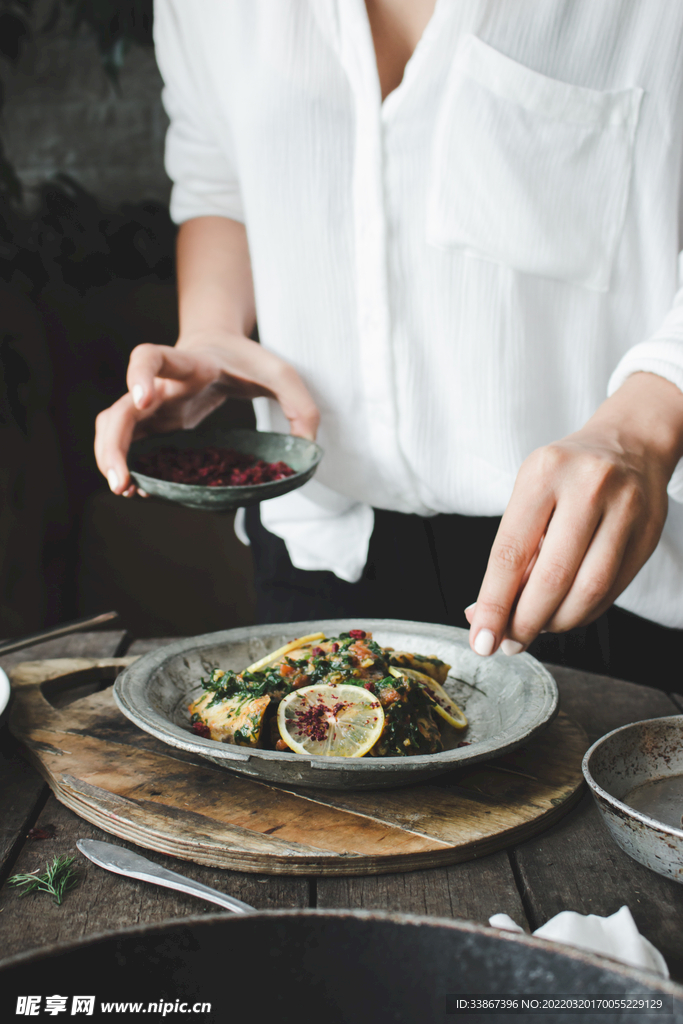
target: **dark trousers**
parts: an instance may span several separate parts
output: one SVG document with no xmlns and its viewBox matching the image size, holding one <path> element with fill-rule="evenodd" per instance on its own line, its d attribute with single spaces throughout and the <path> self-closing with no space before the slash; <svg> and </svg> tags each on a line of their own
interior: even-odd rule
<svg viewBox="0 0 683 1024">
<path fill-rule="evenodd" d="M 355 584 L 344 582 L 328 571 L 306 571 L 293 568 L 283 541 L 266 530 L 261 523 L 257 507 L 247 509 L 246 525 L 254 557 L 258 621 L 262 623 L 290 622 L 331 618 L 382 617 L 439 623 L 468 628 L 463 609 L 476 600 L 500 518 L 496 517 L 470 517 L 453 514 L 428 518 L 375 509 L 375 525 L 362 578 Z M 654 686 L 673 692 L 682 692 L 683 630 L 666 628 L 613 606 L 593 624 L 564 633 L 539 635 L 528 651 L 540 660 Z"/>
</svg>

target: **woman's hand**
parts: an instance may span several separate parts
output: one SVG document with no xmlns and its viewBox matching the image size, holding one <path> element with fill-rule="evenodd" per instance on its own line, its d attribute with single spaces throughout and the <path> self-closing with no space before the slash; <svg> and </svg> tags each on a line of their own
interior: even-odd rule
<svg viewBox="0 0 683 1024">
<path fill-rule="evenodd" d="M 127 374 L 128 393 L 96 418 L 95 460 L 114 493 L 132 496 L 136 490 L 129 477 L 126 458 L 131 441 L 151 433 L 194 427 L 228 397 L 248 399 L 260 396 L 276 398 L 289 421 L 291 433 L 314 440 L 319 418 L 316 404 L 296 371 L 279 357 L 248 338 L 255 324 L 255 304 L 247 235 L 244 225 L 225 217 L 207 216 L 187 221 L 179 229 L 177 251 L 180 338 L 175 347 L 142 344 L 132 351 Z"/>
<path fill-rule="evenodd" d="M 176 347 L 142 344 L 132 351 L 127 376 L 128 393 L 99 415 L 96 422 L 95 452 L 97 463 L 114 493 L 132 496 L 136 489 L 130 480 L 126 458 L 131 441 L 151 433 L 194 427 L 228 397 L 250 398 L 264 396 L 276 398 L 289 421 L 292 433 L 310 439 L 315 439 L 319 417 L 314 401 L 296 371 L 281 359 L 245 337 L 218 330 L 180 339 Z"/>
<path fill-rule="evenodd" d="M 521 468 L 495 540 L 477 602 L 466 610 L 472 649 L 482 655 L 490 655 L 500 646 L 507 655 L 524 650 L 541 631 L 561 632 L 590 623 L 610 607 L 651 555 L 659 540 L 667 514 L 667 485 L 679 458 L 683 457 L 683 394 L 668 380 L 646 372 L 630 376 L 580 431 L 532 453 Z"/>
</svg>

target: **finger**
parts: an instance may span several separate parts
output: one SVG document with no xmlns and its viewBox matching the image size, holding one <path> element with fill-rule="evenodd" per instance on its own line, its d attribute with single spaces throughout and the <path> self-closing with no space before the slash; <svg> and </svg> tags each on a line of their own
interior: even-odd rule
<svg viewBox="0 0 683 1024">
<path fill-rule="evenodd" d="M 470 645 L 475 652 L 484 656 L 492 654 L 505 636 L 509 619 L 528 567 L 536 552 L 553 514 L 555 498 L 551 488 L 525 487 L 521 472 L 513 494 L 503 517 L 491 551 L 486 571 L 471 620 Z"/>
<path fill-rule="evenodd" d="M 122 494 L 133 485 L 128 470 L 126 458 L 137 421 L 137 412 L 133 403 L 132 397 L 129 393 L 121 397 L 113 406 L 98 415 L 96 423 L 95 454 L 98 467 L 108 481 L 111 490 L 117 494 Z"/>
<path fill-rule="evenodd" d="M 537 549 L 523 575 L 518 594 L 522 591 L 535 564 L 544 539 L 544 534 L 539 542 Z M 475 601 L 464 609 L 464 614 L 467 620 L 470 625 L 474 620 L 474 615 L 477 604 Z"/>
<path fill-rule="evenodd" d="M 559 504 L 550 523 L 543 543 L 519 595 L 507 629 L 508 637 L 524 647 L 530 644 L 551 619 L 571 588 L 600 523 L 601 511 L 598 504 L 586 510 L 580 500 L 569 503 L 565 501 Z"/>
<path fill-rule="evenodd" d="M 164 378 L 169 380 L 184 381 L 205 376 L 210 380 L 206 373 L 206 367 L 193 355 L 174 347 L 149 344 L 142 344 L 133 349 L 130 357 L 127 375 L 127 384 L 135 407 L 141 410 L 146 409 L 153 403 L 155 396 L 155 378 Z M 212 375 L 216 376 L 215 370 Z"/>
<path fill-rule="evenodd" d="M 561 632 L 588 624 L 596 619 L 611 606 L 616 598 L 629 584 L 654 549 L 647 543 L 637 525 L 626 522 L 618 515 L 611 515 L 604 520 L 596 534 L 568 593 L 547 624 L 550 632 Z"/>
</svg>

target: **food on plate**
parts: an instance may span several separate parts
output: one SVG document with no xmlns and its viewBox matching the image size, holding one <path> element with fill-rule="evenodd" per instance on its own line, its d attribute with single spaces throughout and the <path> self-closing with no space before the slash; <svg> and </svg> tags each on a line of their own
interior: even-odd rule
<svg viewBox="0 0 683 1024">
<path fill-rule="evenodd" d="M 204 485 L 209 487 L 250 485 L 276 481 L 293 475 L 295 471 L 283 461 L 268 463 L 254 455 L 226 448 L 210 447 L 199 449 L 182 449 L 164 446 L 155 452 L 145 455 L 138 455 L 135 461 L 135 469 L 148 476 L 171 482 L 194 485 Z"/>
<path fill-rule="evenodd" d="M 380 647 L 368 632 L 355 628 L 330 638 L 319 632 L 291 641 L 241 671 L 214 669 L 208 679 L 201 680 L 205 692 L 189 706 L 192 730 L 204 738 L 247 746 L 327 756 L 408 756 L 442 751 L 447 729 L 465 730 L 468 720 L 443 687 L 450 666 L 436 658 Z"/>
<path fill-rule="evenodd" d="M 434 710 L 446 721 L 455 728 L 460 729 L 467 727 L 467 719 L 462 711 L 441 685 L 430 676 L 416 670 L 407 668 L 399 670 L 390 665 L 390 673 L 397 678 L 404 676 L 419 682 L 434 701 Z"/>
<path fill-rule="evenodd" d="M 265 712 L 270 703 L 269 696 L 250 698 L 238 693 L 217 703 L 212 698 L 211 692 L 192 704 L 192 713 L 199 716 L 195 724 L 201 727 L 194 730 L 200 735 L 222 742 L 237 743 L 243 745 L 256 747 L 261 746 L 261 734 Z"/>
</svg>

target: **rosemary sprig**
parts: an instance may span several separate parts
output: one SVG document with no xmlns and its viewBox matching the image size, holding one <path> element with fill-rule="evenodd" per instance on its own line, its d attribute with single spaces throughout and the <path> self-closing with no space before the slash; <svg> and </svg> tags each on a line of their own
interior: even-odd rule
<svg viewBox="0 0 683 1024">
<path fill-rule="evenodd" d="M 43 874 L 29 873 L 19 873 L 10 877 L 9 883 L 17 887 L 25 887 L 19 895 L 24 896 L 32 892 L 44 892 L 52 896 L 56 905 L 61 905 L 66 892 L 72 888 L 78 882 L 78 873 L 72 866 L 75 857 L 55 857 L 51 863 L 46 864 L 46 870 Z"/>
</svg>

